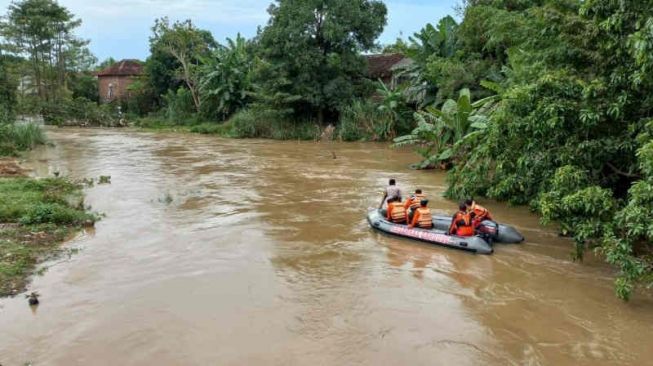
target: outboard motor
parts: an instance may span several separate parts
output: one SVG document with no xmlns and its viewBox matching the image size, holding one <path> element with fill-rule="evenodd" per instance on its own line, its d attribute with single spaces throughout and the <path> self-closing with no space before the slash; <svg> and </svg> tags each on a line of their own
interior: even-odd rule
<svg viewBox="0 0 653 366">
<path fill-rule="evenodd" d="M 498 237 L 499 230 L 499 226 L 495 221 L 485 220 L 479 224 L 479 225 L 476 229 L 476 233 L 484 239 L 489 243 L 492 244 Z"/>
</svg>

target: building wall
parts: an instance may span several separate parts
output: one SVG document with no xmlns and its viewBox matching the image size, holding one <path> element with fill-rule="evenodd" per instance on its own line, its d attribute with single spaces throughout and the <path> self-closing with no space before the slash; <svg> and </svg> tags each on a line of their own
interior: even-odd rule
<svg viewBox="0 0 653 366">
<path fill-rule="evenodd" d="M 118 99 L 123 99 L 129 97 L 129 92 L 126 88 L 138 79 L 132 76 L 100 76 L 98 79 L 99 93 L 100 101 L 103 103 L 108 103 Z M 111 88 L 112 95 L 110 97 L 109 92 Z M 111 84 L 114 87 L 110 88 Z"/>
</svg>

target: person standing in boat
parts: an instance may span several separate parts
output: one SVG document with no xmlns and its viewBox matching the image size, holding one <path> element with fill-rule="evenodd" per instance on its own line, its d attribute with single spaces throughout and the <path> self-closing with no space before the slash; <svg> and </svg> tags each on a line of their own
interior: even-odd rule
<svg viewBox="0 0 653 366">
<path fill-rule="evenodd" d="M 398 198 L 399 202 L 400 200 L 401 202 L 402 196 L 400 188 L 396 185 L 396 183 L 395 179 L 391 179 L 390 178 L 388 187 L 386 187 L 384 194 L 383 202 L 389 202 L 390 199 Z"/>
<path fill-rule="evenodd" d="M 411 221 L 410 221 L 409 227 L 417 227 L 425 229 L 431 229 L 433 226 L 432 217 L 430 209 L 427 207 L 428 203 L 428 199 L 422 199 L 420 202 L 420 206 L 414 210 L 414 213 Z"/>
<path fill-rule="evenodd" d="M 474 213 L 474 227 L 478 226 L 482 221 L 487 220 L 493 220 L 489 210 L 488 210 L 482 206 L 477 204 L 473 199 L 467 199 L 465 202 L 466 207 L 468 212 Z"/>
<path fill-rule="evenodd" d="M 473 224 L 473 220 L 475 216 L 474 212 L 468 212 L 466 203 L 462 201 L 459 205 L 459 210 L 453 217 L 451 225 L 449 229 L 449 234 L 453 235 L 462 236 L 472 236 L 476 233 Z"/>
<path fill-rule="evenodd" d="M 414 194 L 409 197 L 404 204 L 404 208 L 407 210 L 409 221 L 410 223 L 412 220 L 415 212 L 421 205 L 421 201 L 427 200 L 427 197 L 423 194 L 421 189 L 416 189 Z"/>
</svg>

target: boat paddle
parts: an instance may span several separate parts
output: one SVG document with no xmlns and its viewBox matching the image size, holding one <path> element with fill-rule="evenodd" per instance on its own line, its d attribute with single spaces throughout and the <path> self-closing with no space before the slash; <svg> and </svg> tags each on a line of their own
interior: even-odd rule
<svg viewBox="0 0 653 366">
<path fill-rule="evenodd" d="M 387 192 L 385 192 L 382 199 L 378 209 L 380 209 L 378 210 L 382 209 L 382 207 L 385 201 L 387 196 Z"/>
</svg>

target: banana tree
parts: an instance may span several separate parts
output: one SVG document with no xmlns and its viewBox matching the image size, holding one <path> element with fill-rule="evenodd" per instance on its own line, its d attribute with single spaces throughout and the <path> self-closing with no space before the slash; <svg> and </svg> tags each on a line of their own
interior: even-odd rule
<svg viewBox="0 0 653 366">
<path fill-rule="evenodd" d="M 203 114 L 208 117 L 224 119 L 246 105 L 249 101 L 252 88 L 252 82 L 251 78 L 254 62 L 246 39 L 238 34 L 235 40 L 227 37 L 227 44 L 218 46 L 211 57 L 205 60 L 202 72 L 200 90 L 202 99 L 204 103 Z"/>
<path fill-rule="evenodd" d="M 417 145 L 417 151 L 424 159 L 417 167 L 421 169 L 432 168 L 438 165 L 447 165 L 455 162 L 457 153 L 461 151 L 464 146 L 468 146 L 475 139 L 481 136 L 483 132 L 487 127 L 489 122 L 488 116 L 496 108 L 499 98 L 498 94 L 472 103 L 470 91 L 466 89 L 462 89 L 457 100 L 450 99 L 445 102 L 440 109 L 430 106 L 421 111 L 415 113 L 415 118 L 419 125 L 410 134 L 396 138 L 394 146 Z"/>
<path fill-rule="evenodd" d="M 446 59 L 454 57 L 456 51 L 457 33 L 459 26 L 452 17 L 448 16 L 441 19 L 436 26 L 429 24 L 409 38 L 409 44 L 403 51 L 413 62 L 404 66 L 398 73 L 399 78 L 406 80 L 404 91 L 405 96 L 409 102 L 414 103 L 420 107 L 426 106 L 435 102 L 438 89 L 438 83 L 427 70 L 430 63 L 435 59 L 439 58 Z"/>
</svg>

